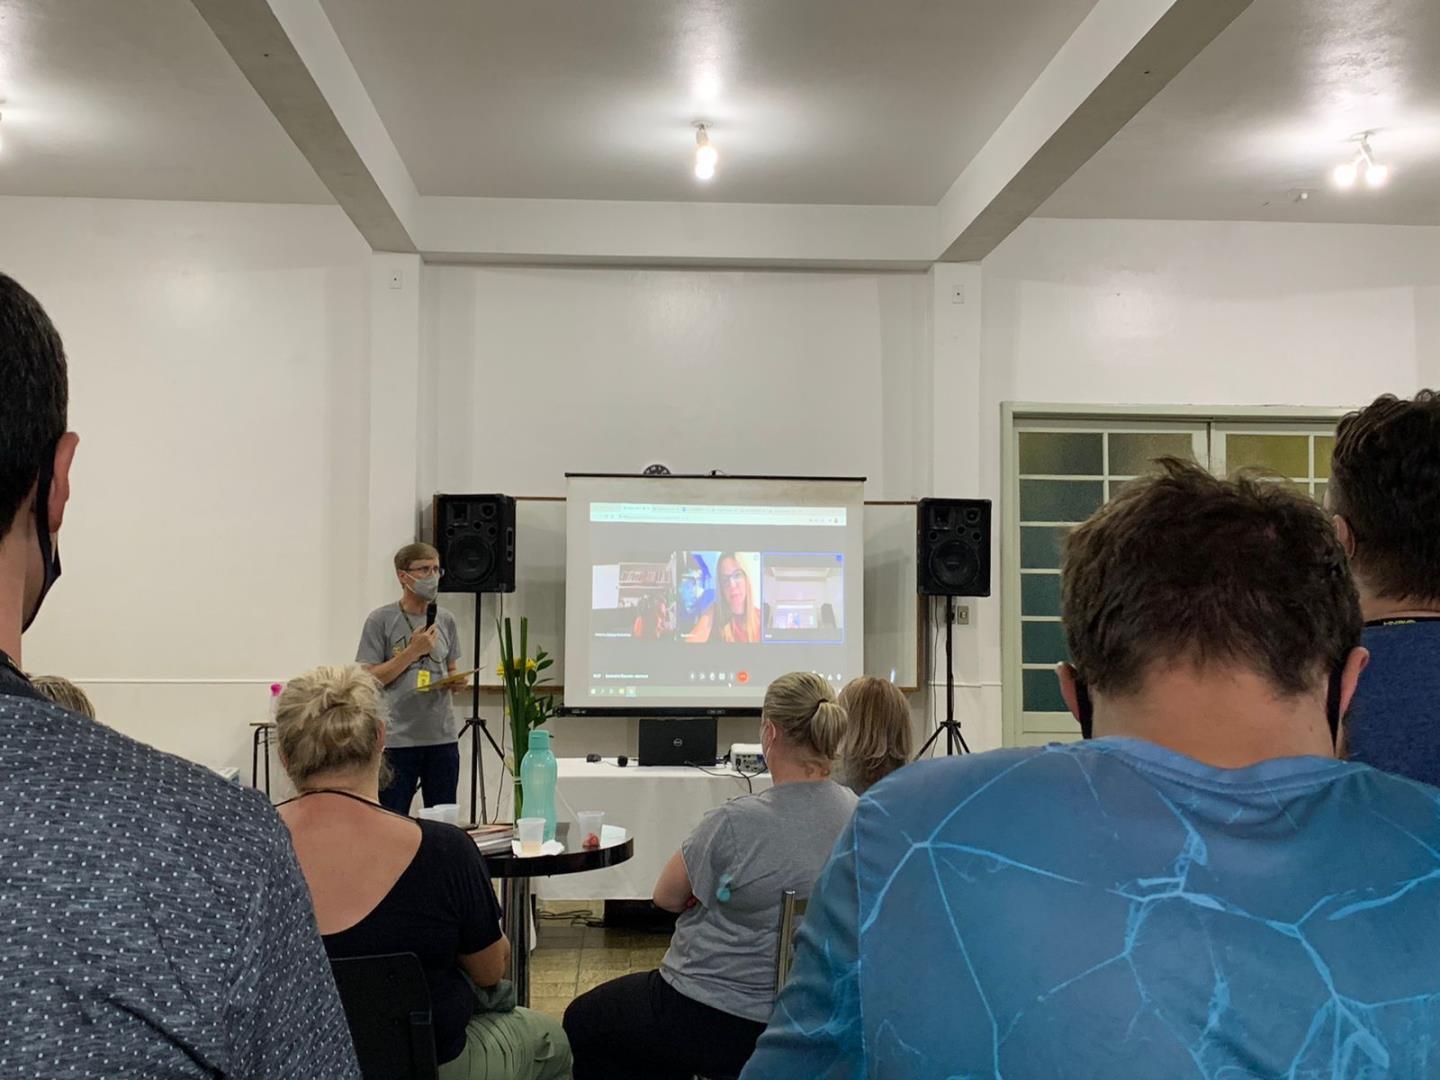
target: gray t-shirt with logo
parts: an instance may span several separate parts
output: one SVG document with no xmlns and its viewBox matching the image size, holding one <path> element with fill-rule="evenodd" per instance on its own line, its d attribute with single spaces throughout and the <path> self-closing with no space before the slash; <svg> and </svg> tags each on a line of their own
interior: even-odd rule
<svg viewBox="0 0 1440 1080">
<path fill-rule="evenodd" d="M 461 647 L 456 620 L 447 610 L 439 609 L 436 616 L 437 640 L 431 653 L 414 662 L 384 689 L 388 709 L 387 746 L 395 748 L 437 745 L 455 742 L 459 729 L 451 709 L 451 692 L 445 689 L 419 693 L 420 671 L 427 671 L 432 684 L 447 676 L 449 663 L 460 659 Z M 396 601 L 372 611 L 365 622 L 356 656 L 357 663 L 370 665 L 381 664 L 393 658 L 407 646 L 413 633 L 424 628 L 425 615 L 410 615 Z"/>
<path fill-rule="evenodd" d="M 681 915 L 661 967 L 662 976 L 677 992 L 721 1011 L 761 1023 L 769 1021 L 773 1005 L 781 894 L 792 889 L 806 899 L 859 801 L 852 792 L 829 780 L 781 784 L 761 793 L 739 797 L 708 813 L 680 850 L 698 904 Z"/>
</svg>

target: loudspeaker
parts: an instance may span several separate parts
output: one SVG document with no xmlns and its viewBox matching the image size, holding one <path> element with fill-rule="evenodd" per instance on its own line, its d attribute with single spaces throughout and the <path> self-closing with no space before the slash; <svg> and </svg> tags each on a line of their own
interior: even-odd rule
<svg viewBox="0 0 1440 1080">
<path fill-rule="evenodd" d="M 918 591 L 923 595 L 984 597 L 990 595 L 991 505 L 990 500 L 926 498 L 920 501 L 917 508 L 917 549 Z"/>
<path fill-rule="evenodd" d="M 433 538 L 444 570 L 439 587 L 441 592 L 508 593 L 515 591 L 516 503 L 513 497 L 497 494 L 437 494 L 434 498 L 432 517 Z"/>
</svg>

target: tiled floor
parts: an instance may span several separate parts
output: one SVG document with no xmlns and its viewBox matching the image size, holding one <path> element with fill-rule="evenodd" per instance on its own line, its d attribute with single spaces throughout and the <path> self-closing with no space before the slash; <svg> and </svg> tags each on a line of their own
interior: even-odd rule
<svg viewBox="0 0 1440 1080">
<path fill-rule="evenodd" d="M 571 925 L 542 918 L 537 928 L 537 946 L 531 957 L 531 1007 L 560 1018 L 571 1001 L 579 994 L 621 975 L 657 968 L 668 944 L 669 934 Z M 575 904 L 566 904 L 565 911 L 575 910 Z"/>
</svg>

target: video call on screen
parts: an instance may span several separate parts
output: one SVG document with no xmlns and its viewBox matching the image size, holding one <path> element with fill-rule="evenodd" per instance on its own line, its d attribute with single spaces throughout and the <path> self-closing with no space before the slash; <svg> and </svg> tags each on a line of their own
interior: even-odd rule
<svg viewBox="0 0 1440 1080">
<path fill-rule="evenodd" d="M 714 703 L 757 704 L 769 680 L 791 670 L 812 670 L 838 684 L 854 673 L 847 671 L 845 508 L 723 505 L 592 503 L 590 507 L 589 700 L 597 706 L 643 706 L 648 698 L 691 703 L 700 708 Z"/>
</svg>

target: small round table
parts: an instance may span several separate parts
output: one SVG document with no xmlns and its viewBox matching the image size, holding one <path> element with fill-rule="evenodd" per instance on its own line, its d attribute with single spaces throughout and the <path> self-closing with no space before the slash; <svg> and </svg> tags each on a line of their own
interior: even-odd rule
<svg viewBox="0 0 1440 1080">
<path fill-rule="evenodd" d="M 517 993 L 517 1004 L 528 1007 L 530 994 L 530 898 L 533 878 L 578 873 L 605 868 L 628 861 L 635 854 L 633 837 L 598 848 L 585 849 L 570 840 L 570 823 L 557 823 L 556 839 L 566 846 L 564 852 L 546 855 L 520 856 L 510 852 L 488 853 L 483 856 L 490 876 L 505 880 L 504 895 L 503 928 L 512 945 L 510 977 Z"/>
</svg>

